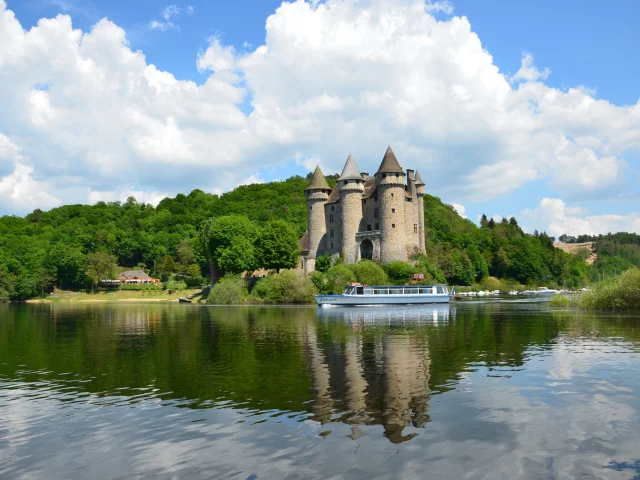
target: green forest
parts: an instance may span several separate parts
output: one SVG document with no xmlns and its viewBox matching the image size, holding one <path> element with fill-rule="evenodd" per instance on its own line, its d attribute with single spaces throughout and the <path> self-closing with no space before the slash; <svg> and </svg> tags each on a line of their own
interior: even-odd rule
<svg viewBox="0 0 640 480">
<path fill-rule="evenodd" d="M 285 181 L 242 186 L 222 195 L 208 194 L 200 190 L 163 199 L 156 207 L 138 202 L 132 197 L 125 202 L 99 202 L 94 205 L 67 205 L 44 212 L 38 209 L 24 217 L 6 216 L 0 217 L 0 299 L 21 300 L 36 297 L 57 288 L 65 290 L 89 289 L 101 274 L 127 268 L 141 268 L 153 275 L 165 279 L 177 276 L 195 279 L 210 276 L 210 258 L 214 260 L 220 274 L 233 273 L 261 268 L 277 270 L 297 265 L 297 239 L 306 231 L 306 208 L 304 194 L 308 179 L 296 176 Z M 459 216 L 452 207 L 427 194 L 424 199 L 427 256 L 415 260 L 412 269 L 399 269 L 405 273 L 419 270 L 429 279 L 444 280 L 455 285 L 479 284 L 490 277 L 510 280 L 519 284 L 579 287 L 640 264 L 640 236 L 633 234 L 615 234 L 595 239 L 598 261 L 592 266 L 587 265 L 582 257 L 565 253 L 553 246 L 553 238 L 544 233 L 524 234 L 514 217 L 497 222 L 483 218 L 480 226 Z M 335 184 L 335 176 L 328 176 L 329 185 Z"/>
</svg>

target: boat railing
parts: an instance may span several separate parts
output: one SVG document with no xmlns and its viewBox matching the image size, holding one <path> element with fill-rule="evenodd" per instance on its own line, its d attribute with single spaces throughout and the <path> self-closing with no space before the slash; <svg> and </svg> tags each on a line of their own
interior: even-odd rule
<svg viewBox="0 0 640 480">
<path fill-rule="evenodd" d="M 432 286 L 426 287 L 415 286 L 403 287 L 377 287 L 374 286 L 370 287 L 365 287 L 361 290 L 352 287 L 348 288 L 345 292 L 346 295 L 357 295 L 361 294 L 368 295 L 403 295 L 448 294 L 448 293 L 445 287 L 436 287 Z"/>
</svg>

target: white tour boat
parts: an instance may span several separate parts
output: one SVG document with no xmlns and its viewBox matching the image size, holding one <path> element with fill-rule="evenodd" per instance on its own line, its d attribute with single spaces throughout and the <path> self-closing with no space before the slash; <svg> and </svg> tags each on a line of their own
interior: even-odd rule
<svg viewBox="0 0 640 480">
<path fill-rule="evenodd" d="M 382 305 L 405 304 L 417 304 L 448 303 L 455 292 L 449 293 L 447 285 L 420 285 L 398 286 L 371 286 L 353 283 L 346 287 L 343 294 L 314 295 L 317 304 L 321 306 L 332 305 Z"/>
</svg>

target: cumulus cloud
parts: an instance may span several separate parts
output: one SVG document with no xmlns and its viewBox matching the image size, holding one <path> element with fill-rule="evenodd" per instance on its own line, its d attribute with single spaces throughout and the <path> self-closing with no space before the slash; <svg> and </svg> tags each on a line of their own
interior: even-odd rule
<svg viewBox="0 0 640 480">
<path fill-rule="evenodd" d="M 0 209 L 24 211 L 29 211 L 37 208 L 46 209 L 56 206 L 61 202 L 47 192 L 47 186 L 44 182 L 38 181 L 33 177 L 34 169 L 28 163 L 28 159 L 22 155 L 17 145 L 4 135 L 0 134 Z M 2 175 L 3 171 L 10 165 L 10 169 L 6 175 Z"/>
<path fill-rule="evenodd" d="M 336 0 L 283 3 L 266 21 L 265 45 L 237 50 L 214 36 L 205 51 L 192 53 L 197 67 L 207 79 L 202 85 L 179 79 L 147 62 L 143 52 L 131 50 L 124 29 L 103 18 L 88 33 L 73 28 L 70 15 L 40 20 L 36 26 L 25 31 L 5 3 L 0 0 L 0 108 L 13 114 L 0 118 L 0 131 L 30 159 L 31 179 L 46 179 L 47 193 L 64 201 L 90 201 L 89 192 L 114 192 L 115 198 L 128 191 L 176 193 L 198 188 L 208 191 L 228 190 L 254 173 L 293 161 L 312 169 L 318 162 L 329 171 L 339 171 L 351 150 L 363 171 L 375 170 L 388 144 L 392 145 L 402 165 L 419 169 L 430 193 L 468 203 L 506 195 L 534 180 L 547 182 L 552 189 L 578 197 L 618 196 L 635 170 L 625 155 L 640 147 L 640 105 L 618 106 L 593 98 L 593 92 L 580 86 L 563 91 L 544 84 L 548 71 L 535 66 L 532 55 L 524 54 L 520 70 L 511 78 L 500 71 L 465 17 L 434 18 L 434 12 L 451 13 L 447 2 L 427 2 L 419 0 Z M 170 4 L 157 21 L 172 22 L 190 9 Z"/>
<path fill-rule="evenodd" d="M 587 234 L 591 235 L 622 231 L 640 233 L 640 211 L 624 215 L 611 214 L 599 215 L 589 215 L 587 210 L 581 207 L 568 207 L 563 200 L 555 198 L 543 198 L 535 209 L 529 209 L 522 212 L 529 224 L 541 231 L 545 231 L 555 237 L 565 234 L 576 236 L 582 234 Z"/>
<path fill-rule="evenodd" d="M 466 218 L 465 211 L 466 210 L 463 204 L 453 203 L 451 204 L 454 209 L 462 218 Z"/>
</svg>

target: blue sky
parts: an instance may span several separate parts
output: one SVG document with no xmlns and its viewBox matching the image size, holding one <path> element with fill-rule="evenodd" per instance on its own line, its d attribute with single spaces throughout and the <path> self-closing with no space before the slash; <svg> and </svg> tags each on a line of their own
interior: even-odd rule
<svg viewBox="0 0 640 480">
<path fill-rule="evenodd" d="M 448 202 L 464 206 L 465 215 L 474 220 L 481 214 L 515 215 L 529 228 L 572 231 L 577 229 L 640 228 L 638 177 L 640 147 L 633 132 L 639 114 L 632 108 L 640 101 L 637 22 L 640 4 L 632 1 L 617 2 L 614 7 L 597 1 L 522 2 L 462 0 L 425 5 L 425 10 L 451 31 L 437 38 L 428 19 L 412 33 L 431 40 L 442 56 L 438 62 L 449 62 L 447 48 L 459 64 L 444 76 L 443 85 L 461 85 L 465 105 L 473 105 L 478 81 L 496 82 L 496 91 L 510 85 L 505 117 L 478 118 L 483 127 L 467 135 L 453 126 L 439 136 L 437 124 L 454 123 L 456 112 L 442 112 L 442 121 L 413 133 L 421 121 L 415 111 L 400 119 L 383 139 L 377 134 L 372 146 L 359 134 L 330 144 L 334 127 L 326 117 L 298 112 L 301 102 L 335 96 L 342 100 L 340 118 L 360 132 L 387 131 L 384 122 L 367 126 L 352 100 L 369 87 L 376 94 L 385 93 L 385 83 L 371 87 L 361 80 L 350 85 L 332 84 L 330 70 L 342 68 L 340 48 L 317 49 L 311 37 L 305 39 L 315 50 L 307 56 L 294 44 L 306 31 L 295 32 L 297 22 L 306 22 L 310 31 L 326 22 L 321 3 L 300 9 L 288 4 L 274 14 L 282 2 L 237 0 L 232 2 L 190 0 L 173 4 L 165 1 L 4 0 L 25 32 L 36 26 L 39 20 L 62 14 L 70 16 L 74 28 L 88 34 L 104 17 L 124 31 L 131 50 L 143 52 L 147 64 L 173 75 L 179 81 L 192 81 L 204 91 L 219 79 L 235 89 L 222 109 L 242 123 L 255 106 L 268 105 L 270 117 L 263 127 L 274 125 L 274 116 L 296 106 L 296 118 L 277 126 L 284 139 L 266 144 L 247 131 L 223 149 L 228 157 L 219 168 L 229 170 L 228 178 L 207 183 L 200 176 L 150 177 L 146 167 L 129 172 L 129 182 L 119 182 L 104 164 L 98 163 L 104 178 L 63 175 L 51 185 L 44 203 L 90 201 L 138 191 L 146 201 L 157 201 L 158 196 L 199 188 L 219 192 L 246 181 L 267 181 L 304 173 L 317 161 L 330 173 L 339 169 L 351 149 L 363 171 L 375 169 L 387 143 L 391 143 L 405 168 L 441 169 L 430 190 Z M 184 163 L 194 167 L 206 162 L 208 151 L 199 134 L 228 137 L 226 128 L 200 127 L 199 121 L 166 111 L 136 124 L 157 120 L 187 144 Z M 40 181 L 53 170 L 37 147 L 43 127 L 0 125 L 0 133 L 31 169 L 28 181 Z M 107 145 L 120 142 L 140 147 L 125 154 L 152 159 L 151 148 L 141 153 L 143 143 L 118 135 L 101 149 L 55 144 L 61 155 L 69 155 L 69 164 L 96 162 L 126 153 L 110 150 Z M 338 5 L 351 0 L 334 0 L 325 3 L 336 23 L 369 8 L 373 16 L 402 15 L 409 0 L 366 0 L 351 8 Z M 528 102 L 536 112 L 522 123 L 528 125 L 522 139 L 509 143 L 504 137 L 519 135 L 508 124 L 518 121 L 512 111 L 513 102 Z M 297 65 L 319 54 L 326 73 L 319 86 L 311 85 L 319 75 L 308 77 Z M 483 53 L 472 48 L 474 34 L 505 81 L 485 80 L 492 74 Z M 573 116 L 571 110 L 591 100 L 602 101 L 602 108 Z M 477 63 L 488 71 L 465 86 L 468 67 Z M 256 66 L 257 48 L 266 44 L 273 63 Z M 576 170 L 575 186 L 570 179 L 581 155 L 593 165 L 592 172 Z M 473 175 L 496 177 L 496 187 L 474 185 Z M 280 73 L 284 84 L 291 78 L 289 89 L 296 100 L 285 98 L 276 81 Z M 411 63 L 395 67 L 399 77 L 415 78 Z M 544 169 L 535 159 L 528 165 L 526 148 L 530 140 L 531 159 L 544 150 Z M 297 133 L 294 141 L 284 134 L 307 122 L 315 127 Z M 456 16 L 466 16 L 471 27 L 456 33 Z M 0 206 L 0 213 L 25 213 L 15 204 Z M 40 101 L 56 106 L 52 90 L 50 98 L 30 97 L 31 106 Z M 272 36 L 267 43 L 265 23 L 273 15 Z M 416 50 L 418 59 L 434 54 L 427 47 Z M 570 99 L 569 89 L 581 89 L 583 97 Z M 430 111 L 424 117 L 440 115 L 429 98 Z M 300 54 L 297 64 L 287 66 L 286 59 Z M 613 123 L 630 132 L 616 136 Z M 610 132 L 601 124 L 610 113 Z M 51 88 L 60 89 L 66 80 L 58 80 Z M 528 69 L 524 67 L 527 53 L 532 56 Z M 388 94 L 399 100 L 391 83 Z M 215 98 L 210 113 L 222 104 Z M 561 118 L 556 116 L 558 105 L 565 110 Z M 417 83 L 419 89 L 429 78 L 429 74 Z M 491 93 L 483 102 L 491 109 Z M 544 198 L 561 201 L 541 205 Z M 233 172 L 232 165 L 242 165 L 242 171 Z M 414 47 L 404 43 L 408 56 Z M 173 186 L 166 178 L 180 179 Z M 477 115 L 471 106 L 470 121 Z M 304 137 L 315 131 L 318 138 Z M 199 54 L 207 60 L 198 65 Z M 136 108 L 144 117 L 144 107 Z M 431 150 L 429 142 L 439 144 Z"/>
</svg>

